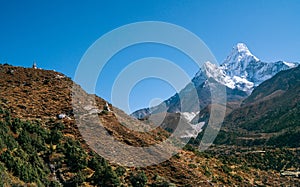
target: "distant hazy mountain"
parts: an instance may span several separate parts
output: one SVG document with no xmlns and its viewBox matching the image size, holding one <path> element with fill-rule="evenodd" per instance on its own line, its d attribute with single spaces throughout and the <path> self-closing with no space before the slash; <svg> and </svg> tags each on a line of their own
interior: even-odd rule
<svg viewBox="0 0 300 187">
<path fill-rule="evenodd" d="M 210 104 L 210 89 L 208 85 L 208 78 L 210 83 L 217 84 L 221 84 L 226 86 L 227 96 L 227 100 L 231 105 L 236 106 L 235 102 L 239 102 L 250 94 L 253 90 L 256 87 L 264 81 L 272 77 L 280 71 L 292 68 L 298 65 L 295 63 L 281 61 L 275 62 L 264 62 L 260 60 L 251 53 L 245 44 L 239 42 L 232 50 L 230 54 L 220 66 L 205 61 L 203 70 L 199 70 L 189 84 L 182 90 L 163 102 L 159 105 L 154 107 L 141 109 L 131 114 L 134 118 L 143 119 L 152 114 L 163 112 L 175 113 L 179 112 L 183 113 L 183 116 L 190 121 L 191 118 L 199 113 L 199 109 L 202 109 Z M 198 93 L 192 92 L 194 86 Z M 186 107 L 182 108 L 181 105 L 183 102 Z"/>
</svg>

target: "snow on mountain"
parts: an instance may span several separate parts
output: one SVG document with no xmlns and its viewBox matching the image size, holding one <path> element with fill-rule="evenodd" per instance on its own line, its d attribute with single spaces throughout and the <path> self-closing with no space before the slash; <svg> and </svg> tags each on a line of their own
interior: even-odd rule
<svg viewBox="0 0 300 187">
<path fill-rule="evenodd" d="M 197 87 L 199 86 L 207 80 L 207 78 L 204 72 L 200 69 L 195 75 L 192 80 L 192 82 L 196 88 Z"/>
<path fill-rule="evenodd" d="M 234 77 L 232 79 L 234 83 L 236 88 L 243 91 L 247 93 L 253 89 L 254 85 L 254 83 L 249 81 L 245 78 L 240 77 L 236 76 L 232 76 Z"/>
<path fill-rule="evenodd" d="M 209 62 L 206 62 L 204 65 L 204 70 L 206 73 L 207 78 L 212 78 L 218 82 L 232 89 L 237 89 L 248 93 L 254 86 L 254 83 L 249 81 L 245 78 L 243 76 L 239 76 L 235 75 L 231 76 L 227 75 L 227 72 L 222 68 L 221 68 L 218 66 Z"/>
<path fill-rule="evenodd" d="M 272 77 L 280 71 L 292 68 L 298 65 L 295 63 L 281 61 L 275 62 L 263 62 L 253 55 L 245 44 L 239 43 L 235 46 L 234 46 L 230 54 L 220 66 L 213 65 L 207 61 L 205 64 L 205 71 L 208 77 L 212 77 L 217 81 L 231 89 L 237 89 L 245 92 L 248 94 L 250 94 L 254 88 L 264 81 Z"/>
<path fill-rule="evenodd" d="M 220 83 L 233 90 L 237 89 L 246 93 L 250 95 L 254 88 L 266 80 L 271 78 L 280 71 L 296 67 L 299 64 L 295 63 L 281 61 L 275 62 L 263 62 L 251 53 L 247 46 L 243 43 L 239 43 L 235 46 L 234 46 L 230 54 L 224 61 L 220 66 L 213 64 L 209 62 L 205 62 L 203 67 L 203 71 L 200 70 L 195 76 L 192 81 L 197 87 L 206 82 L 209 77 Z M 187 131 L 182 137 L 195 137 L 195 135 L 202 131 L 202 129 L 206 122 L 201 122 L 192 127 L 197 129 L 191 131 Z M 190 122 L 191 122 L 190 118 L 194 112 L 190 113 L 186 112 L 181 115 Z"/>
<path fill-rule="evenodd" d="M 259 62 L 260 60 L 251 53 L 247 46 L 243 43 L 238 43 L 232 50 L 230 54 L 225 60 L 222 65 L 224 70 L 230 70 L 226 72 L 227 74 L 228 75 L 232 77 L 235 76 L 247 77 L 247 72 L 245 72 L 245 70 L 249 65 L 249 63 L 254 62 Z"/>
<path fill-rule="evenodd" d="M 204 70 L 206 74 L 207 78 L 212 78 L 218 82 L 232 89 L 236 88 L 235 87 L 234 81 L 227 75 L 226 75 L 225 71 L 220 68 L 215 64 L 213 64 L 209 62 L 205 62 L 204 66 Z"/>
<path fill-rule="evenodd" d="M 184 132 L 181 133 L 183 134 L 179 136 L 182 138 L 192 138 L 190 137 L 196 138 L 197 136 L 203 129 L 202 129 L 205 124 L 205 122 L 199 122 L 199 123 L 193 125 L 191 124 L 190 128 L 191 126 L 190 130 L 188 130 Z"/>
<path fill-rule="evenodd" d="M 199 112 L 182 112 L 181 115 L 189 122 L 193 120 L 194 118 Z"/>
<path fill-rule="evenodd" d="M 142 119 L 154 113 L 158 113 L 166 110 L 171 113 L 180 112 L 189 122 L 194 113 L 198 112 L 199 108 L 203 108 L 210 103 L 209 94 L 210 90 L 207 86 L 208 79 L 211 78 L 227 87 L 227 99 L 230 100 L 235 101 L 251 94 L 254 88 L 266 80 L 271 78 L 280 71 L 289 69 L 297 66 L 297 63 L 280 61 L 276 62 L 264 62 L 252 54 L 247 46 L 243 43 L 239 43 L 235 45 L 230 53 L 221 65 L 217 65 L 210 62 L 205 62 L 202 69 L 198 71 L 190 83 L 181 91 L 165 101 L 161 104 L 151 108 L 151 110 L 148 108 L 139 110 L 133 113 L 132 116 L 137 118 Z M 186 106 L 191 106 L 184 108 L 188 110 L 182 111 L 181 103 L 184 102 Z M 191 93 L 196 88 L 198 96 Z M 199 102 L 195 102 L 196 97 L 198 97 Z"/>
<path fill-rule="evenodd" d="M 283 63 L 291 68 L 293 68 L 297 67 L 297 63 L 285 62 L 284 60 Z"/>
</svg>

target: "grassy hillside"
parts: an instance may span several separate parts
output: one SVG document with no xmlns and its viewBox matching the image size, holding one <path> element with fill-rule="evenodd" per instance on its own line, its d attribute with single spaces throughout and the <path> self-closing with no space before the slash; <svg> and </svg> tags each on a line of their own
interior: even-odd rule
<svg viewBox="0 0 300 187">
<path fill-rule="evenodd" d="M 279 171 L 273 167 L 263 167 L 264 156 L 252 156 L 257 160 L 262 160 L 259 166 L 252 164 L 247 164 L 250 160 L 235 154 L 226 155 L 225 152 L 233 148 L 229 147 L 218 147 L 204 153 L 200 153 L 193 146 L 188 146 L 168 160 L 159 164 L 142 168 L 136 167 L 123 167 L 109 162 L 94 152 L 83 138 L 75 121 L 73 110 L 71 92 L 73 86 L 83 98 L 95 97 L 85 92 L 69 78 L 57 72 L 44 70 L 0 65 L 0 150 L 0 186 L 115 186 L 150 186 L 154 187 L 163 186 L 192 186 L 233 185 L 244 186 L 282 184 L 297 184 L 298 180 L 292 177 L 281 177 Z M 112 111 L 105 111 L 106 100 L 96 97 L 99 120 L 103 123 L 106 130 L 117 140 L 127 145 L 141 147 L 159 143 L 168 137 L 169 133 L 160 128 L 147 132 L 136 132 L 126 127 L 127 124 L 137 127 L 142 127 L 146 125 L 137 120 L 131 118 L 120 110 L 109 105 Z M 80 100 L 79 110 L 84 112 L 87 100 Z M 289 155 L 294 155 L 297 150 L 290 150 Z M 289 161 L 290 157 L 277 157 Z M 60 119 L 59 114 L 65 114 L 64 118 Z M 268 163 L 279 163 L 271 159 Z M 135 157 L 129 153 L 125 157 Z"/>
<path fill-rule="evenodd" d="M 216 140 L 216 143 L 223 144 L 225 143 L 243 145 L 267 145 L 280 146 L 299 147 L 300 145 L 299 139 L 300 135 L 300 65 L 299 67 L 280 72 L 272 78 L 266 81 L 256 88 L 253 92 L 243 103 L 241 107 L 233 111 L 226 117 L 223 128 Z"/>
</svg>

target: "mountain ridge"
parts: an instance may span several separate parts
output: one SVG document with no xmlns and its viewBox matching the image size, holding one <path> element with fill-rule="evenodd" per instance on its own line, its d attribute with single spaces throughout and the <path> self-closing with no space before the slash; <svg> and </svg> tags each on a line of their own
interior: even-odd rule
<svg viewBox="0 0 300 187">
<path fill-rule="evenodd" d="M 264 145 L 265 144 L 271 145 L 292 146 L 299 147 L 300 145 L 298 141 L 294 141 L 299 137 L 300 127 L 299 129 L 300 101 L 300 65 L 298 67 L 286 70 L 280 72 L 270 79 L 264 82 L 255 89 L 249 97 L 243 101 L 241 107 L 235 110 L 225 118 L 223 128 L 226 132 L 221 135 L 217 138 L 216 142 L 223 142 L 249 145 L 256 141 L 256 144 Z M 221 141 L 219 137 L 226 134 L 229 135 L 227 140 L 223 136 Z M 285 139 L 285 141 L 280 141 L 280 138 Z M 234 134 L 235 138 L 229 137 Z"/>
<path fill-rule="evenodd" d="M 297 63 L 288 63 L 283 61 L 273 62 L 264 62 L 253 55 L 244 43 L 238 43 L 220 66 L 207 62 L 204 63 L 204 69 L 197 72 L 189 84 L 178 93 L 175 94 L 161 104 L 151 108 L 146 108 L 138 110 L 132 113 L 131 116 L 140 119 L 146 118 L 152 114 L 158 113 L 166 110 L 166 112 L 186 112 L 195 113 L 207 106 L 210 102 L 210 90 L 207 81 L 210 78 L 219 83 L 226 86 L 227 96 L 227 100 L 230 102 L 234 102 L 238 103 L 249 95 L 255 87 L 264 81 L 270 78 L 280 71 L 292 68 L 297 66 Z M 181 111 L 180 105 L 182 101 L 188 103 L 190 103 L 188 111 Z M 192 87 L 196 88 L 198 96 L 191 93 Z M 194 98 L 199 98 L 197 103 Z"/>
</svg>

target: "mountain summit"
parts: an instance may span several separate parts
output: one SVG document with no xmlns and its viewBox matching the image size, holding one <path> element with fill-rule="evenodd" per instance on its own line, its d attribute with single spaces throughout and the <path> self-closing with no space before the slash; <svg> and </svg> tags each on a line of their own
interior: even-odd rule
<svg viewBox="0 0 300 187">
<path fill-rule="evenodd" d="M 202 109 L 210 104 L 210 90 L 208 84 L 207 86 L 208 79 L 212 79 L 216 82 L 227 87 L 227 101 L 231 103 L 235 102 L 239 103 L 243 99 L 252 93 L 253 89 L 260 85 L 263 82 L 271 78 L 280 71 L 289 69 L 297 66 L 297 63 L 286 62 L 282 61 L 272 62 L 265 62 L 259 59 L 251 53 L 248 47 L 243 43 L 237 43 L 222 64 L 219 66 L 210 62 L 205 62 L 203 68 L 199 70 L 188 85 L 178 93 L 166 100 L 160 105 L 150 108 L 142 109 L 135 112 L 131 115 L 139 119 L 166 110 L 171 113 L 182 112 L 199 113 L 198 108 Z M 180 105 L 180 100 L 190 103 L 189 111 L 182 111 Z M 196 87 L 199 102 L 194 102 L 195 98 L 191 92 L 191 83 Z M 165 105 L 167 109 L 160 108 Z M 200 107 L 197 105 L 200 104 Z"/>
<path fill-rule="evenodd" d="M 237 89 L 246 93 L 249 95 L 253 90 L 256 87 L 264 81 L 272 77 L 280 71 L 289 69 L 297 66 L 297 63 L 286 62 L 282 61 L 272 62 L 266 62 L 262 61 L 250 52 L 246 44 L 242 43 L 237 43 L 232 49 L 230 53 L 220 66 L 215 65 L 210 62 L 205 62 L 203 71 L 200 69 L 192 80 L 195 86 L 197 87 L 204 83 L 207 77 L 212 78 L 231 89 Z"/>
<path fill-rule="evenodd" d="M 241 43 L 239 43 L 234 46 L 230 54 L 223 63 L 225 65 L 233 67 L 246 66 L 247 66 L 248 63 L 252 61 L 256 61 L 256 62 L 260 61 L 257 57 L 252 54 L 246 45 L 247 44 Z"/>
<path fill-rule="evenodd" d="M 230 54 L 224 61 L 219 68 L 225 72 L 227 81 L 222 82 L 227 82 L 226 86 L 233 89 L 238 89 L 245 92 L 249 95 L 253 90 L 256 87 L 264 81 L 272 77 L 280 71 L 289 69 L 297 66 L 297 63 L 288 63 L 283 61 L 271 62 L 266 62 L 262 61 L 252 54 L 248 48 L 245 43 L 237 43 L 233 48 Z"/>
</svg>

